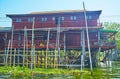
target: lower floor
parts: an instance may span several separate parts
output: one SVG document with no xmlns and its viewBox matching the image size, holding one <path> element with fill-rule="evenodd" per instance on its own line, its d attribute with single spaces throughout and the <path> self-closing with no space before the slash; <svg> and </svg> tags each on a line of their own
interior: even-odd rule
<svg viewBox="0 0 120 79">
<path fill-rule="evenodd" d="M 88 52 L 86 48 L 85 50 L 79 49 L 65 49 L 67 50 L 59 49 L 33 49 L 35 48 L 31 49 L 15 49 L 17 48 L 11 49 L 6 49 L 8 48 L 4 49 L 4 51 L 1 51 L 0 56 L 0 65 L 11 66 L 25 66 L 30 68 L 39 67 L 44 68 L 42 67 L 46 68 L 63 67 L 82 67 L 80 66 L 89 67 L 91 63 L 93 67 L 96 67 L 100 65 L 100 62 L 106 63 L 104 62 L 109 61 L 116 60 L 117 56 L 116 54 L 116 50 L 114 49 L 103 50 L 103 48 L 101 51 L 101 48 L 97 49 L 91 49 L 90 54 L 89 51 Z M 92 62 L 89 61 L 92 60 Z M 91 60 L 90 58 L 91 55 Z"/>
</svg>

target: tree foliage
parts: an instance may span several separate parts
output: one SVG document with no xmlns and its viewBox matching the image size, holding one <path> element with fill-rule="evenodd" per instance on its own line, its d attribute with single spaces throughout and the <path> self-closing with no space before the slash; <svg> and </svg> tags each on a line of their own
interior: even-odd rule
<svg viewBox="0 0 120 79">
<path fill-rule="evenodd" d="M 104 29 L 110 30 L 114 30 L 117 31 L 116 36 L 115 34 L 117 48 L 120 49 L 120 23 L 110 22 L 104 22 L 103 25 Z"/>
</svg>

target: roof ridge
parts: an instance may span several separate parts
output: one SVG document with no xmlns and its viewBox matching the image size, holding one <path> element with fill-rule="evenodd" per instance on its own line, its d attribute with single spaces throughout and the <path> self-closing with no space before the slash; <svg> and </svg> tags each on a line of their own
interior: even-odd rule
<svg viewBox="0 0 120 79">
<path fill-rule="evenodd" d="M 75 12 L 84 12 L 84 10 L 56 10 L 52 11 L 48 11 L 36 12 L 32 12 L 28 14 L 43 14 L 56 13 L 62 13 Z M 87 10 L 86 9 L 86 11 L 87 11 Z"/>
</svg>

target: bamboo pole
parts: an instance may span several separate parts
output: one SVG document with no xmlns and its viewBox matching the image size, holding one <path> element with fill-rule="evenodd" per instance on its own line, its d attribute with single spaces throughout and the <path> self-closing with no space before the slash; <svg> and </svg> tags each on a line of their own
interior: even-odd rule
<svg viewBox="0 0 120 79">
<path fill-rule="evenodd" d="M 17 53 L 18 54 L 17 59 L 17 64 L 19 67 L 20 56 L 19 58 L 20 52 L 20 48 L 18 48 Z M 19 32 L 18 37 L 18 46 L 20 46 L 21 40 L 21 36 Z"/>
<path fill-rule="evenodd" d="M 59 48 L 60 44 L 59 46 L 60 42 L 59 39 L 60 41 L 60 29 L 61 17 L 56 17 L 58 18 L 57 31 L 57 46 L 58 58 L 58 66 L 60 63 L 60 46 Z"/>
<path fill-rule="evenodd" d="M 100 35 L 100 31 L 98 31 L 98 43 L 99 47 L 98 52 L 98 62 L 97 60 L 98 64 L 97 62 L 98 66 L 100 66 L 99 62 L 100 64 L 100 57 L 101 47 L 100 38 L 101 40 Z"/>
<path fill-rule="evenodd" d="M 16 65 L 15 60 L 16 52 L 16 48 L 14 48 L 14 56 L 13 60 L 14 58 L 13 63 L 14 68 L 15 67 L 15 63 Z"/>
<path fill-rule="evenodd" d="M 91 54 L 90 44 L 89 37 L 88 26 L 87 22 L 88 24 L 87 19 L 87 15 L 86 14 L 85 5 L 83 1 L 84 14 L 85 20 L 86 31 L 87 37 L 88 49 L 89 55 L 90 65 L 91 75 L 93 71 L 92 63 Z"/>
<path fill-rule="evenodd" d="M 35 22 L 35 18 L 33 17 L 32 30 L 32 40 L 31 53 L 31 71 L 33 69 L 34 59 L 34 28 Z"/>
<path fill-rule="evenodd" d="M 64 53 L 66 53 L 66 34 L 64 32 Z"/>
<path fill-rule="evenodd" d="M 84 66 L 84 62 L 85 50 L 85 35 L 84 30 L 82 30 L 81 35 L 81 44 L 82 48 L 81 57 L 81 73 L 82 71 Z"/>
<path fill-rule="evenodd" d="M 26 41 L 26 55 L 27 63 L 26 64 L 28 68 L 28 62 L 29 64 L 28 59 L 28 43 L 27 30 L 25 26 L 25 33 L 26 37 L 25 35 Z"/>
<path fill-rule="evenodd" d="M 59 39 L 60 39 L 60 23 L 61 23 L 61 18 L 59 17 L 54 18 L 56 19 L 56 24 L 57 24 L 56 45 L 55 47 L 54 69 L 56 65 L 55 64 L 57 64 L 58 67 L 60 61 L 59 61 L 59 58 L 60 58 L 60 47 L 59 47 Z M 57 61 L 58 58 L 58 61 Z M 57 56 L 57 55 L 59 55 Z M 58 53 L 58 54 L 57 54 Z"/>
<path fill-rule="evenodd" d="M 24 44 L 23 55 L 23 66 L 25 66 L 25 52 L 26 46 L 26 42 L 25 39 L 26 41 L 25 36 L 26 27 L 24 27 Z"/>
<path fill-rule="evenodd" d="M 6 56 L 6 67 L 8 63 L 8 56 L 10 45 L 10 41 L 9 39 L 8 46 Z"/>
<path fill-rule="evenodd" d="M 7 51 L 6 53 L 6 47 L 4 50 L 4 56 L 3 54 L 4 58 L 4 64 L 3 64 L 4 66 L 6 62 L 5 58 L 6 60 L 6 55 Z M 6 45 L 6 44 L 5 43 L 5 45 Z"/>
<path fill-rule="evenodd" d="M 11 51 L 10 49 L 10 67 L 12 63 L 12 52 L 13 42 L 13 38 L 14 32 L 13 34 L 14 27 L 13 25 L 12 30 L 11 37 L 11 41 L 10 45 L 11 43 L 10 47 Z"/>
<path fill-rule="evenodd" d="M 48 62 L 47 61 L 49 49 L 48 45 L 49 47 L 49 43 L 50 31 L 50 27 L 48 30 L 47 43 L 46 53 L 45 58 L 46 62 L 45 63 L 45 68 L 47 68 L 47 64 Z"/>
</svg>

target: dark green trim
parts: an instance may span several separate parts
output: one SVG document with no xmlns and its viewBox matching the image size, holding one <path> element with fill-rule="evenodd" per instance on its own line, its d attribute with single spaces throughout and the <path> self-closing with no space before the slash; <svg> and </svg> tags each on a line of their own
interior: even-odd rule
<svg viewBox="0 0 120 79">
<path fill-rule="evenodd" d="M 100 29 L 101 32 L 112 33 L 117 33 L 119 31 L 113 30 L 112 30 Z"/>
</svg>

